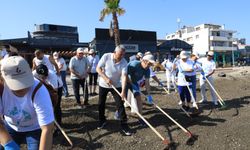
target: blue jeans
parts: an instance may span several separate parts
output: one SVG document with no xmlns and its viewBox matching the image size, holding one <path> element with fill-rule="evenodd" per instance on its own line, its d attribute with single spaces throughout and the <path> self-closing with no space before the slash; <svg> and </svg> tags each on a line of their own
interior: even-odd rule
<svg viewBox="0 0 250 150">
<path fill-rule="evenodd" d="M 64 95 L 68 95 L 68 89 L 66 81 L 66 77 L 67 73 L 66 71 L 60 71 L 61 77 L 63 84 L 63 91 Z"/>
<path fill-rule="evenodd" d="M 88 89 L 86 88 L 85 90 L 85 79 L 71 79 L 72 83 L 72 85 L 75 97 L 78 104 L 81 104 L 80 97 L 80 85 L 82 88 L 83 94 L 86 92 L 84 91 Z M 86 99 L 84 99 L 84 103 L 86 103 L 89 101 Z"/>
<path fill-rule="evenodd" d="M 191 87 L 194 98 L 196 101 L 196 75 L 192 76 L 191 75 L 191 80 L 192 84 Z"/>
<path fill-rule="evenodd" d="M 185 100 L 189 103 L 191 100 L 190 92 L 189 91 L 187 87 L 188 86 L 178 86 L 178 89 L 181 101 L 184 102 L 185 102 Z"/>
<path fill-rule="evenodd" d="M 12 129 L 9 125 L 5 124 L 5 126 L 11 136 L 16 143 L 20 146 L 21 144 L 25 144 L 26 142 L 27 146 L 27 149 L 30 150 L 39 150 L 39 146 L 41 133 L 41 129 L 39 129 L 32 131 L 22 132 L 18 132 Z M 4 148 L 0 146 L 0 150 L 1 150 Z"/>
</svg>

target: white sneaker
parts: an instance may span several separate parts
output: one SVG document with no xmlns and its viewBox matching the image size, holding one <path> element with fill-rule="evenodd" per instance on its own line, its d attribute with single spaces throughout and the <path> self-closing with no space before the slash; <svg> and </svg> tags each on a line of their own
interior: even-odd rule
<svg viewBox="0 0 250 150">
<path fill-rule="evenodd" d="M 201 100 L 197 103 L 203 103 L 208 101 L 206 100 L 202 100 L 204 99 Z"/>
<path fill-rule="evenodd" d="M 193 102 L 192 105 L 192 107 L 197 107 L 197 106 L 196 102 Z"/>
<path fill-rule="evenodd" d="M 180 102 L 177 104 L 182 105 L 182 101 L 178 101 Z"/>
</svg>

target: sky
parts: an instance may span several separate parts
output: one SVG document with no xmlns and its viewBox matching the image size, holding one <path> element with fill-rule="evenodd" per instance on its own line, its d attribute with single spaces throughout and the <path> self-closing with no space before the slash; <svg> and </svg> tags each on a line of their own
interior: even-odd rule
<svg viewBox="0 0 250 150">
<path fill-rule="evenodd" d="M 249 11 L 250 1 L 248 0 L 183 0 L 120 0 L 120 7 L 124 8 L 126 11 L 125 15 L 119 17 L 119 25 L 120 29 L 148 30 L 149 31 L 157 31 L 157 39 L 165 39 L 166 34 L 175 32 L 178 28 L 177 18 L 180 18 L 180 26 L 194 26 L 205 23 L 225 25 L 225 29 L 238 31 L 233 35 L 237 38 L 246 38 L 248 44 L 250 44 L 250 15 Z M 112 17 L 108 15 L 103 22 L 99 22 L 100 12 L 105 6 L 103 0 L 0 0 L 1 13 L 0 32 L 0 39 L 22 38 L 27 36 L 27 31 L 33 32 L 35 30 L 34 25 L 43 23 L 63 25 L 76 26 L 78 27 L 80 42 L 89 42 L 95 37 L 95 28 L 109 28 Z"/>
</svg>

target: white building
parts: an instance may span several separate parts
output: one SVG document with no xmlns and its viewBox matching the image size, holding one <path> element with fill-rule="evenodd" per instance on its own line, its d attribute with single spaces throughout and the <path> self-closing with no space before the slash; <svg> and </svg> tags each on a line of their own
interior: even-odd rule
<svg viewBox="0 0 250 150">
<path fill-rule="evenodd" d="M 175 39 L 179 39 L 185 41 L 191 45 L 193 46 L 193 51 L 197 52 L 201 55 L 205 55 L 207 51 L 212 50 L 215 52 L 215 59 L 217 63 L 217 65 L 220 65 L 225 66 L 230 64 L 231 66 L 231 63 L 235 58 L 232 57 L 232 51 L 236 51 L 237 49 L 238 48 L 233 46 L 233 41 L 237 41 L 237 39 L 233 38 L 233 33 L 236 33 L 236 31 L 230 30 L 225 30 L 223 26 L 211 24 L 203 24 L 193 27 L 187 27 L 185 26 L 179 30 L 178 30 L 174 33 L 166 35 L 166 39 L 168 40 Z"/>
</svg>

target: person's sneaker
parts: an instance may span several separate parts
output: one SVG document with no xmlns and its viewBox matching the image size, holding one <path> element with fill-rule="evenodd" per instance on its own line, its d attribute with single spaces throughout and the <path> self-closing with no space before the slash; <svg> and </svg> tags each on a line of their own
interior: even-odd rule
<svg viewBox="0 0 250 150">
<path fill-rule="evenodd" d="M 97 129 L 103 129 L 106 125 L 107 124 L 106 120 L 104 121 L 100 121 L 98 126 Z"/>
<path fill-rule="evenodd" d="M 89 106 L 90 104 L 88 102 L 84 102 L 83 106 L 84 105 L 85 106 Z"/>
<path fill-rule="evenodd" d="M 192 107 L 197 107 L 197 103 L 195 102 L 193 102 L 192 105 Z"/>
<path fill-rule="evenodd" d="M 127 126 L 129 125 L 122 125 L 122 132 L 127 136 L 131 136 L 132 134 L 129 127 Z"/>
<path fill-rule="evenodd" d="M 182 105 L 182 101 L 179 101 L 178 105 Z"/>
<path fill-rule="evenodd" d="M 120 120 L 120 117 L 118 111 L 115 111 L 114 118 L 116 120 Z"/>
<path fill-rule="evenodd" d="M 95 92 L 91 94 L 93 95 L 91 96 L 97 96 L 99 94 Z"/>
<path fill-rule="evenodd" d="M 203 99 L 198 102 L 201 103 L 207 102 L 207 100 L 203 100 Z"/>
<path fill-rule="evenodd" d="M 147 124 L 141 119 L 139 119 L 139 122 L 140 126 L 145 127 L 147 127 Z"/>
</svg>

